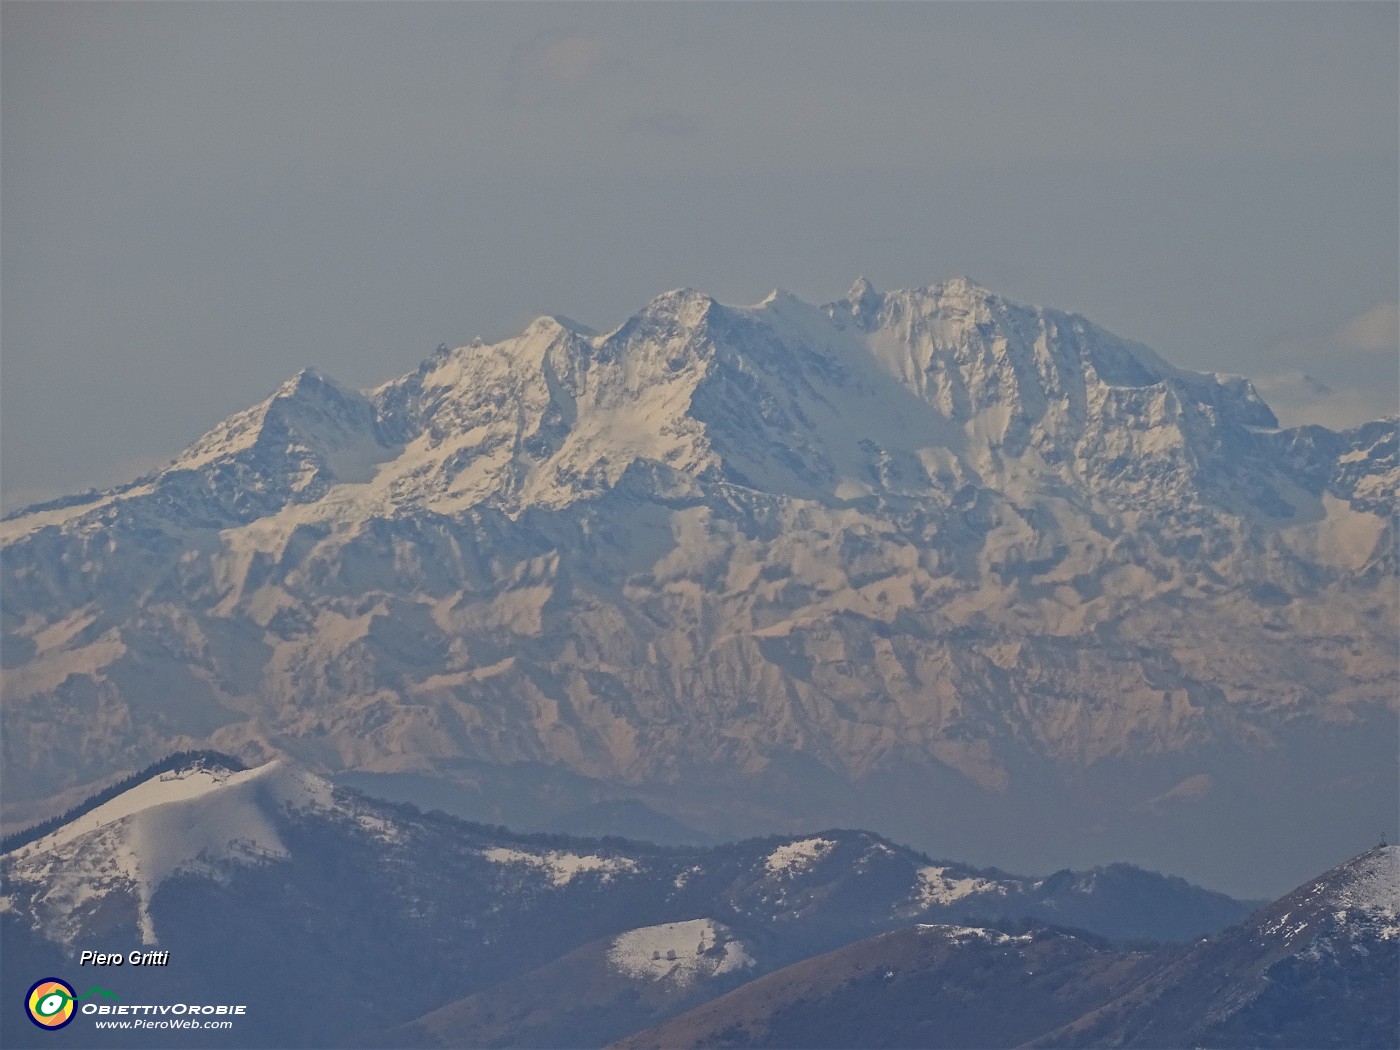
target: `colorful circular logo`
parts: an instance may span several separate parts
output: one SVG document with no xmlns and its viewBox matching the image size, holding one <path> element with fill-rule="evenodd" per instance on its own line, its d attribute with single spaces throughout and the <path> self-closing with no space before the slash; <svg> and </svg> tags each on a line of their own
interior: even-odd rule
<svg viewBox="0 0 1400 1050">
<path fill-rule="evenodd" d="M 26 1006 L 29 1017 L 33 1023 L 44 1029 L 55 1030 L 63 1027 L 70 1023 L 75 1013 L 74 988 L 58 978 L 47 978 L 34 983 L 26 997 Z"/>
</svg>

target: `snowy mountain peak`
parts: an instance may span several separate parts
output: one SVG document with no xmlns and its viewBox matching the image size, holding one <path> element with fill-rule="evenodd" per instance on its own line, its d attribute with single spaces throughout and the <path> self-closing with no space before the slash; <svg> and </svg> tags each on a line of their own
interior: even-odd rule
<svg viewBox="0 0 1400 1050">
<path fill-rule="evenodd" d="M 594 338 L 598 333 L 588 326 L 574 320 L 563 314 L 546 314 L 537 318 L 525 329 L 525 333 L 539 333 L 550 335 L 565 332 L 587 339 Z"/>
<path fill-rule="evenodd" d="M 847 293 L 845 300 L 856 306 L 871 297 L 879 295 L 872 284 L 864 275 L 859 275 L 854 281 Z"/>
<path fill-rule="evenodd" d="M 269 400 L 273 402 L 296 398 L 312 398 L 328 395 L 337 395 L 341 397 L 358 398 L 359 393 L 344 386 L 312 366 L 301 369 L 279 387 Z"/>
<path fill-rule="evenodd" d="M 968 277 L 958 276 L 944 282 L 923 287 L 886 292 L 882 297 L 887 303 L 895 304 L 900 311 L 922 317 L 939 316 L 951 320 L 969 320 L 985 322 L 1017 308 L 1035 314 L 1035 309 L 1016 306 Z"/>
<path fill-rule="evenodd" d="M 810 309 L 811 307 L 792 293 L 782 288 L 775 288 L 757 304 L 761 307 L 785 303 L 796 304 Z"/>
<path fill-rule="evenodd" d="M 985 286 L 965 275 L 957 275 L 945 282 L 940 286 L 936 286 L 939 298 L 948 301 L 974 301 L 989 302 L 1001 298 Z"/>
<path fill-rule="evenodd" d="M 853 283 L 844 300 L 829 309 L 834 317 L 840 313 L 847 313 L 858 327 L 864 329 L 871 328 L 878 314 L 883 300 L 881 296 L 864 276 L 859 276 Z"/>
<path fill-rule="evenodd" d="M 673 317 L 687 324 L 697 324 L 707 311 L 718 304 L 714 298 L 707 294 L 689 287 L 682 287 L 662 293 L 654 298 L 641 313 L 650 316 Z"/>
<path fill-rule="evenodd" d="M 374 409 L 362 393 L 349 389 L 312 368 L 304 368 L 282 384 L 264 401 L 227 419 L 197 441 L 176 459 L 168 470 L 190 470 L 259 447 L 266 450 L 300 447 L 312 452 L 328 452 L 375 431 Z"/>
</svg>

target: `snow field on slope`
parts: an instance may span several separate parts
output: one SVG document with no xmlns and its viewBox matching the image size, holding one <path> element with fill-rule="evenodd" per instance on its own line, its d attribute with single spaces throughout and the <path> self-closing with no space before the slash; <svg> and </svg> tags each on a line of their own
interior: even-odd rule
<svg viewBox="0 0 1400 1050">
<path fill-rule="evenodd" d="M 49 886 L 44 905 L 56 916 L 72 920 L 82 904 L 114 892 L 134 895 L 143 942 L 151 944 L 159 942 L 148 908 L 156 888 L 173 873 L 226 860 L 246 862 L 288 857 L 289 853 L 270 819 L 270 806 L 325 809 L 331 806 L 331 787 L 326 782 L 276 761 L 238 773 L 197 769 L 157 775 L 13 854 L 12 879 Z M 60 921 L 58 933 L 68 924 Z"/>
<path fill-rule="evenodd" d="M 785 874 L 794 875 L 808 869 L 828 853 L 835 845 L 834 841 L 817 837 L 796 841 L 776 848 L 765 860 L 765 867 L 770 874 L 777 875 Z"/>
<path fill-rule="evenodd" d="M 593 855 L 581 855 L 569 852 L 553 851 L 542 854 L 536 854 L 500 847 L 483 851 L 482 855 L 492 863 L 523 865 L 540 870 L 547 874 L 555 886 L 565 886 L 578 875 L 597 871 L 603 881 L 609 881 L 615 874 L 635 872 L 638 866 L 632 859 L 623 857 L 609 858 Z"/>
<path fill-rule="evenodd" d="M 229 771 L 200 768 L 165 772 L 135 786 L 20 850 L 18 855 L 23 856 L 55 848 L 97 829 L 142 811 L 168 803 L 194 799 L 227 784 L 231 787 L 260 773 L 255 769 L 236 773 Z"/>
<path fill-rule="evenodd" d="M 1335 897 L 1341 908 L 1337 914 L 1338 921 L 1346 921 L 1349 912 L 1358 911 L 1368 919 L 1377 922 L 1377 935 L 1385 940 L 1400 937 L 1400 846 L 1390 846 L 1376 851 L 1359 863 L 1352 873 L 1352 878 L 1336 892 Z"/>
<path fill-rule="evenodd" d="M 921 868 L 918 873 L 919 882 L 916 887 L 919 907 L 948 904 L 968 896 L 981 893 L 1006 893 L 1005 886 L 983 878 L 964 878 L 948 877 L 946 867 L 932 866 Z"/>
<path fill-rule="evenodd" d="M 618 972 L 632 978 L 655 980 L 669 979 L 682 987 L 699 978 L 717 976 L 754 966 L 755 961 L 727 927 L 710 919 L 697 919 L 627 931 L 615 939 L 608 952 L 609 963 Z"/>
<path fill-rule="evenodd" d="M 954 942 L 964 942 L 976 940 L 998 945 L 1012 942 L 1027 943 L 1034 939 L 1032 934 L 1009 935 L 992 929 L 930 924 L 920 924 L 917 928 L 920 933 L 932 933 L 941 935 Z"/>
</svg>

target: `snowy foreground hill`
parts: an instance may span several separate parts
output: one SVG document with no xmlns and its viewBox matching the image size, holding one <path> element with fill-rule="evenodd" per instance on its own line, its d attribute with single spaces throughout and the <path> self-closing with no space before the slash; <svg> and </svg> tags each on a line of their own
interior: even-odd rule
<svg viewBox="0 0 1400 1050">
<path fill-rule="evenodd" d="M 1017 306 L 962 279 L 883 295 L 861 280 L 844 299 L 818 308 L 779 292 L 754 307 L 728 307 L 689 289 L 664 294 L 605 336 L 547 316 L 506 342 L 441 351 L 408 375 L 363 393 L 304 370 L 261 403 L 224 421 L 163 469 L 120 488 L 22 510 L 0 524 L 4 689 L 3 790 L 10 827 L 178 748 L 214 747 L 258 760 L 285 754 L 325 772 L 428 778 L 452 786 L 464 811 L 534 813 L 537 828 L 569 806 L 630 799 L 715 836 L 835 824 L 871 827 L 924 847 L 1041 871 L 1078 857 L 1129 858 L 1253 894 L 1300 880 L 1385 827 L 1395 827 L 1397 423 L 1283 430 L 1244 378 L 1187 372 L 1071 313 Z"/>
<path fill-rule="evenodd" d="M 836 831 L 702 848 L 664 848 L 623 840 L 521 835 L 355 795 L 281 759 L 250 770 L 217 754 L 201 754 L 145 777 L 63 822 L 11 840 L 0 860 L 0 984 L 22 990 L 47 973 L 77 983 L 95 977 L 127 1003 L 211 996 L 249 1005 L 247 1021 L 198 1045 L 334 1046 L 358 1037 L 380 1047 L 405 1038 L 418 1045 L 599 1045 L 651 1025 L 781 966 L 874 934 L 920 922 L 963 923 L 976 916 L 1072 923 L 1110 937 L 1188 939 L 1220 928 L 1244 915 L 1248 906 L 1176 879 L 1120 865 L 1035 879 L 931 859 L 864 831 Z M 83 948 L 118 954 L 135 949 L 169 951 L 168 967 L 94 970 L 75 965 Z M 18 1009 L 0 1012 L 5 1047 L 56 1039 L 32 1027 Z M 94 1032 L 81 1017 L 68 1034 L 82 1046 Z M 120 1045 L 151 1046 L 151 1033 L 134 1033 Z M 417 1026 L 390 1039 L 389 1029 Z"/>
</svg>

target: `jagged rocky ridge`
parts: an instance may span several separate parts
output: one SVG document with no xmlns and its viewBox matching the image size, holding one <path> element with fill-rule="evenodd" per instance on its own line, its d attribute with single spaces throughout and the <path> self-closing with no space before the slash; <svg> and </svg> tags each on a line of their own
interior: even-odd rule
<svg viewBox="0 0 1400 1050">
<path fill-rule="evenodd" d="M 1395 726 L 1397 425 L 1390 419 L 1340 434 L 1314 427 L 1283 431 L 1244 378 L 1187 372 L 1073 314 L 1014 305 L 963 279 L 930 288 L 881 294 L 861 280 L 842 301 L 816 308 L 780 292 L 754 307 L 728 307 L 689 289 L 665 294 L 606 336 L 548 317 L 507 342 L 441 351 L 409 375 L 362 394 L 304 370 L 262 403 L 223 422 L 165 468 L 119 489 L 23 510 L 3 523 L 0 585 L 5 673 L 4 791 L 8 804 L 77 789 L 178 747 L 211 746 L 252 757 L 286 752 L 328 770 L 422 771 L 453 778 L 468 764 L 531 764 L 584 776 L 600 793 L 629 794 L 719 834 L 800 822 L 865 824 L 1025 865 L 1048 857 L 998 853 L 984 832 L 1043 799 L 1033 821 L 1071 839 L 1110 830 L 1109 852 L 1165 863 L 1180 844 L 1131 838 L 1147 817 L 1220 804 L 1212 828 L 1258 826 L 1265 841 L 1281 842 L 1234 782 L 1283 791 L 1300 750 L 1315 757 L 1310 794 L 1332 803 L 1349 790 L 1367 830 L 1389 819 L 1395 756 L 1374 744 Z M 939 803 L 882 809 L 881 776 Z"/>
</svg>

